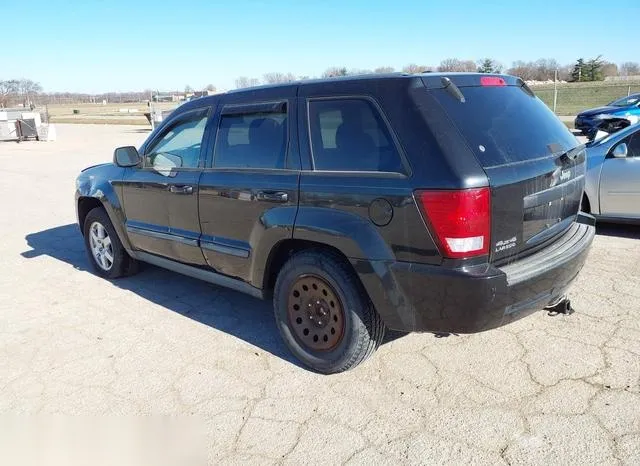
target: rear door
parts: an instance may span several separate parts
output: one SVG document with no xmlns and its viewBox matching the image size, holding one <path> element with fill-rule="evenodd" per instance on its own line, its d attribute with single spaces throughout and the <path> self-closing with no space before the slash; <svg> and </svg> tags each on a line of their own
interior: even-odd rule
<svg viewBox="0 0 640 466">
<path fill-rule="evenodd" d="M 266 94 L 245 93 L 223 97 L 221 109 L 216 119 L 215 141 L 200 182 L 199 214 L 202 233 L 201 246 L 208 265 L 220 273 L 247 281 L 258 287 L 262 286 L 255 277 L 262 277 L 261 271 L 256 269 L 267 261 L 261 254 L 267 254 L 277 242 L 291 237 L 298 205 L 299 159 L 297 136 L 295 98 L 296 86 L 268 90 Z"/>
<path fill-rule="evenodd" d="M 132 245 L 136 249 L 193 265 L 204 265 L 204 260 L 198 244 L 200 229 L 198 214 L 198 184 L 201 172 L 201 151 L 210 109 L 207 107 L 178 114 L 162 128 L 145 146 L 143 153 L 143 166 L 128 169 L 123 180 L 123 201 L 126 218 L 126 228 Z"/>
<path fill-rule="evenodd" d="M 491 261 L 500 263 L 528 254 L 551 242 L 569 227 L 576 218 L 584 188 L 585 162 L 584 148 L 542 101 L 535 97 L 528 88 L 515 78 L 480 75 L 468 75 L 460 77 L 442 78 L 424 78 L 437 111 L 446 113 L 487 175 L 492 193 L 491 200 L 492 223 L 491 232 Z M 448 154 L 452 159 L 461 154 Z"/>
<path fill-rule="evenodd" d="M 371 87 L 368 82 L 353 82 L 334 87 L 332 83 L 302 86 L 299 95 L 301 147 L 303 168 L 300 185 L 300 207 L 294 237 L 298 239 L 317 240 L 319 234 L 326 235 L 327 243 L 340 249 L 352 259 L 386 259 L 391 255 L 402 261 L 440 263 L 434 244 L 424 232 L 424 223 L 414 203 L 410 168 L 396 132 L 381 104 L 386 96 L 395 108 L 404 109 L 403 97 L 397 84 L 392 83 L 384 89 L 382 85 Z M 358 249 L 351 249 L 350 237 L 359 244 Z M 369 235 L 370 230 L 376 230 L 377 236 Z"/>
<path fill-rule="evenodd" d="M 605 216 L 633 218 L 640 218 L 640 129 L 619 143 L 626 143 L 628 148 L 628 155 L 624 158 L 616 158 L 609 154 L 605 160 L 601 171 L 600 186 L 600 204 L 601 214 Z"/>
</svg>

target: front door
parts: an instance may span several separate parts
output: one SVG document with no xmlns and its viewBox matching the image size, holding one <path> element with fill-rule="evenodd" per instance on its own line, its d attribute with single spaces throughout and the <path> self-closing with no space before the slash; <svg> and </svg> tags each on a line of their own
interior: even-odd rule
<svg viewBox="0 0 640 466">
<path fill-rule="evenodd" d="M 639 130 L 623 141 L 628 147 L 628 156 L 624 158 L 616 158 L 608 155 L 604 162 L 601 173 L 600 188 L 600 207 L 602 215 L 627 218 L 640 218 L 640 132 Z"/>
<path fill-rule="evenodd" d="M 295 87 L 281 91 L 265 90 L 268 94 L 260 97 L 252 96 L 253 101 L 236 101 L 243 97 L 227 96 L 217 121 L 214 148 L 201 178 L 199 208 L 202 234 L 201 247 L 208 264 L 220 273 L 241 279 L 259 288 L 263 284 L 258 282 L 265 259 L 261 255 L 279 241 L 291 237 L 298 205 L 299 156 L 297 146 L 295 115 Z"/>
<path fill-rule="evenodd" d="M 198 213 L 198 184 L 201 173 L 201 149 L 210 108 L 204 108 L 176 115 L 145 147 L 143 153 L 143 167 L 129 169 L 123 179 L 123 199 L 127 230 L 132 246 L 136 249 L 194 265 L 203 265 L 205 262 L 199 247 L 200 231 Z"/>
</svg>

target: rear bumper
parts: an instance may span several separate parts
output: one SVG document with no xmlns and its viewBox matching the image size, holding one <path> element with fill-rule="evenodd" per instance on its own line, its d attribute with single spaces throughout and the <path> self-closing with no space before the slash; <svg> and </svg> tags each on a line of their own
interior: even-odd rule
<svg viewBox="0 0 640 466">
<path fill-rule="evenodd" d="M 375 306 L 389 328 L 404 331 L 422 331 L 464 333 L 473 333 L 501 326 L 541 309 L 564 294 L 583 266 L 595 233 L 595 219 L 581 214 L 579 223 L 574 223 L 564 235 L 547 248 L 521 260 L 499 268 L 488 264 L 460 269 L 448 269 L 438 266 L 401 262 L 372 262 L 354 261 L 354 265 Z"/>
</svg>

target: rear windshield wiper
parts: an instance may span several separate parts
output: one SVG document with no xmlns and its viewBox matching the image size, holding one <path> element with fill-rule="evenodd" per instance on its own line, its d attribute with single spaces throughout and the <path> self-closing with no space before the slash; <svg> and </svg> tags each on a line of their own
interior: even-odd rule
<svg viewBox="0 0 640 466">
<path fill-rule="evenodd" d="M 467 102 L 464 96 L 460 90 L 450 79 L 446 77 L 441 77 L 441 81 L 444 86 L 444 89 L 457 100 L 462 103 Z"/>
<path fill-rule="evenodd" d="M 520 78 L 519 77 L 517 81 L 519 85 L 530 97 L 536 97 L 535 93 L 534 93 L 528 85 Z"/>
</svg>

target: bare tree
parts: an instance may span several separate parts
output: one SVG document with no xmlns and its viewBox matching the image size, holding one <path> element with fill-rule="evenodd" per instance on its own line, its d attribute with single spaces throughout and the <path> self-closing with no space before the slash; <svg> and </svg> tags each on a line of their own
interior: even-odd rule
<svg viewBox="0 0 640 466">
<path fill-rule="evenodd" d="M 562 65 L 558 70 L 558 80 L 565 81 L 570 81 L 572 78 L 573 65 L 569 64 L 567 65 Z"/>
<path fill-rule="evenodd" d="M 14 103 L 19 102 L 25 105 L 31 104 L 33 100 L 42 90 L 42 86 L 38 83 L 26 78 L 22 78 L 20 79 L 16 79 L 0 81 L 0 107 L 8 106 L 12 102 Z"/>
<path fill-rule="evenodd" d="M 272 84 L 283 83 L 291 82 L 296 80 L 296 77 L 292 73 L 270 72 L 272 73 L 267 73 L 263 75 L 263 81 L 268 84 Z"/>
<path fill-rule="evenodd" d="M 402 72 L 410 74 L 422 73 L 428 71 L 432 71 L 432 68 L 428 66 L 424 65 L 419 65 L 411 63 L 411 64 L 406 65 L 402 68 Z"/>
<path fill-rule="evenodd" d="M 329 67 L 323 72 L 322 77 L 324 78 L 340 76 L 345 76 L 349 73 L 346 67 Z"/>
<path fill-rule="evenodd" d="M 533 62 L 515 61 L 507 72 L 508 73 L 520 77 L 524 80 L 534 80 L 538 81 L 553 80 L 555 77 L 556 70 L 560 71 L 561 67 L 555 59 L 546 59 L 542 58 Z"/>
<path fill-rule="evenodd" d="M 241 88 L 251 87 L 256 86 L 260 84 L 259 80 L 256 78 L 250 78 L 242 76 L 237 78 L 236 78 L 235 82 L 236 88 L 240 89 Z"/>
<path fill-rule="evenodd" d="M 473 72 L 477 71 L 477 67 L 475 62 L 471 60 L 462 60 L 454 58 L 449 58 L 441 61 L 437 69 L 441 72 Z"/>
<path fill-rule="evenodd" d="M 529 61 L 529 63 L 519 60 L 514 62 L 513 62 L 511 67 L 507 71 L 508 74 L 516 76 L 521 78 L 526 81 L 535 79 L 536 72 L 534 66 Z"/>
<path fill-rule="evenodd" d="M 37 94 L 42 91 L 42 87 L 40 84 L 29 79 L 22 78 L 18 80 L 18 92 L 24 96 L 28 96 L 33 94 Z"/>
<path fill-rule="evenodd" d="M 210 91 L 215 92 L 217 88 L 216 87 L 216 86 L 212 84 L 208 84 L 204 89 L 206 91 Z"/>
<path fill-rule="evenodd" d="M 555 72 L 561 67 L 556 60 L 547 58 L 548 59 L 541 58 L 534 63 L 534 67 L 536 71 L 534 79 L 542 81 L 549 80 L 553 80 L 555 77 Z"/>
<path fill-rule="evenodd" d="M 362 69 L 354 68 L 347 71 L 347 75 L 361 75 L 372 74 L 373 72 L 372 70 L 366 69 Z"/>
<path fill-rule="evenodd" d="M 18 91 L 18 80 L 0 80 L 0 108 L 8 106 L 11 99 L 14 98 Z"/>
<path fill-rule="evenodd" d="M 189 85 L 185 85 L 184 92 L 187 93 L 192 93 L 194 89 L 193 88 L 193 87 Z"/>
<path fill-rule="evenodd" d="M 602 67 L 601 71 L 604 78 L 609 77 L 617 76 L 619 75 L 618 66 L 614 63 L 605 62 Z"/>
<path fill-rule="evenodd" d="M 390 66 L 382 66 L 374 69 L 374 73 L 390 73 L 395 71 L 394 67 Z"/>
<path fill-rule="evenodd" d="M 625 76 L 631 76 L 640 75 L 640 64 L 637 62 L 625 62 L 620 65 L 620 75 Z"/>
</svg>

